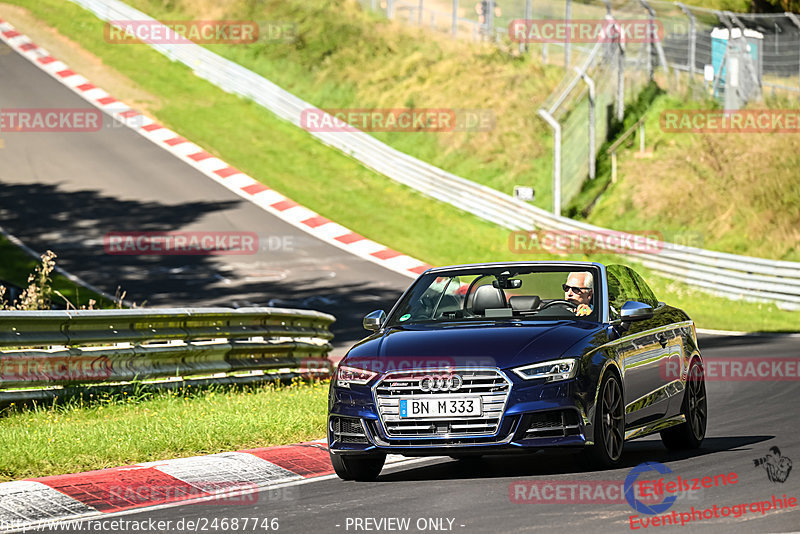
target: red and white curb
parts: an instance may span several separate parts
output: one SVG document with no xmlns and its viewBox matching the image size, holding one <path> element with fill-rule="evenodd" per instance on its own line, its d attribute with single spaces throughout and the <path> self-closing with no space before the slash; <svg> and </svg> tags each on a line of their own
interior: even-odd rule
<svg viewBox="0 0 800 534">
<path fill-rule="evenodd" d="M 287 483 L 329 475 L 333 473 L 325 440 L 292 445 L 248 450 L 145 463 L 108 469 L 10 482 L 0 484 L 0 522 L 3 531 L 16 530 L 71 520 L 103 518 L 123 511 L 158 506 L 195 503 L 228 505 L 257 503 L 265 489 Z M 408 460 L 396 455 L 389 455 L 386 461 L 390 464 Z"/>
<path fill-rule="evenodd" d="M 16 51 L 96 107 L 235 193 L 288 223 L 326 242 L 360 257 L 413 278 L 432 266 L 368 239 L 304 207 L 231 166 L 224 161 L 210 154 L 197 145 L 115 98 L 55 58 L 25 35 L 15 30 L 11 24 L 0 19 L 0 39 Z"/>
</svg>

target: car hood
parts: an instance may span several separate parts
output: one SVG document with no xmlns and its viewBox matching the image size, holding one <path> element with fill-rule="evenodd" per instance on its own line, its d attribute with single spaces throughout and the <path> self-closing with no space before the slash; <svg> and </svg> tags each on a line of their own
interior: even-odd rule
<svg viewBox="0 0 800 534">
<path fill-rule="evenodd" d="M 431 365 L 431 359 L 438 365 L 463 365 L 497 367 L 501 369 L 558 358 L 581 340 L 605 330 L 601 324 L 585 321 L 512 321 L 501 323 L 414 325 L 391 328 L 363 340 L 351 349 L 343 362 L 348 365 L 380 371 L 407 369 Z"/>
</svg>

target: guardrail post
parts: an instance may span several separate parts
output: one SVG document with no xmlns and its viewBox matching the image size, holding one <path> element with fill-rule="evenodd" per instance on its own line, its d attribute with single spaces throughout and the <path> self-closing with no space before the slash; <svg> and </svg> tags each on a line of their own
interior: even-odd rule
<svg viewBox="0 0 800 534">
<path fill-rule="evenodd" d="M 588 87 L 589 93 L 588 129 L 589 135 L 589 178 L 594 179 L 596 175 L 595 132 L 595 110 L 596 94 L 594 81 L 588 75 L 585 71 L 581 71 L 577 66 L 575 70 Z"/>
<path fill-rule="evenodd" d="M 553 165 L 553 213 L 557 216 L 561 216 L 561 126 L 547 110 L 540 108 L 537 113 L 553 128 L 554 134 L 554 148 L 553 152 L 554 156 Z"/>
<path fill-rule="evenodd" d="M 785 14 L 798 29 L 798 32 L 800 32 L 800 20 L 794 13 L 786 12 Z M 799 63 L 798 74 L 798 88 L 800 88 L 800 65 Z"/>
</svg>

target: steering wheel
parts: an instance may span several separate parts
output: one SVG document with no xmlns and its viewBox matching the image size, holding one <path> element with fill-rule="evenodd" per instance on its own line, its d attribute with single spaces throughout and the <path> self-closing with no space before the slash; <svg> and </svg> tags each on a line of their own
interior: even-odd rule
<svg viewBox="0 0 800 534">
<path fill-rule="evenodd" d="M 574 309 L 576 305 L 572 302 L 562 299 L 556 299 L 545 304 L 541 305 L 537 311 L 541 311 L 553 306 L 558 305 L 563 306 L 566 308 L 570 308 Z"/>
</svg>

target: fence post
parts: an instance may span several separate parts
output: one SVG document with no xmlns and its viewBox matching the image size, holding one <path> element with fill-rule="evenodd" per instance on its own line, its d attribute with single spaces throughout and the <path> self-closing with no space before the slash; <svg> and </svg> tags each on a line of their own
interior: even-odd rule
<svg viewBox="0 0 800 534">
<path fill-rule="evenodd" d="M 639 128 L 640 138 L 640 153 L 644 153 L 645 151 L 645 125 L 644 121 L 641 121 Z"/>
<path fill-rule="evenodd" d="M 689 19 L 690 26 L 689 29 L 689 62 L 688 69 L 690 80 L 689 86 L 692 96 L 694 93 L 693 88 L 694 88 L 696 68 L 696 19 L 689 9 L 683 4 L 677 1 L 676 4 Z"/>
<path fill-rule="evenodd" d="M 549 112 L 542 108 L 540 108 L 537 113 L 553 128 L 554 134 L 554 146 L 553 153 L 554 157 L 553 164 L 553 213 L 557 216 L 561 216 L 561 126 Z"/>
<path fill-rule="evenodd" d="M 800 20 L 794 13 L 786 12 L 785 14 L 798 29 L 799 33 L 800 31 Z M 799 64 L 798 73 L 798 87 L 800 90 L 800 66 Z"/>
<path fill-rule="evenodd" d="M 454 38 L 457 36 L 458 28 L 458 12 L 459 0 L 452 0 L 452 34 Z"/>
<path fill-rule="evenodd" d="M 625 81 L 624 77 L 625 71 L 625 47 L 621 37 L 621 28 L 618 28 L 616 42 L 618 49 L 617 53 L 618 57 L 617 66 L 617 84 L 616 107 L 616 115 L 617 121 L 621 123 L 624 118 L 624 112 L 625 108 L 624 101 L 624 88 Z M 606 19 L 614 20 L 609 13 L 606 17 Z"/>
<path fill-rule="evenodd" d="M 494 34 L 494 12 L 496 4 L 495 0 L 487 0 L 487 11 L 489 11 L 485 14 L 486 28 L 486 35 L 491 41 L 495 41 Z"/>
<path fill-rule="evenodd" d="M 418 24 L 421 26 L 423 23 L 423 4 L 424 0 L 419 0 L 418 15 Z"/>
<path fill-rule="evenodd" d="M 571 13 L 572 9 L 571 0 L 566 0 L 565 15 L 565 26 L 566 30 L 565 39 L 565 46 L 564 51 L 565 57 L 564 62 L 565 69 L 569 69 L 571 61 L 571 44 L 569 32 L 569 27 L 571 19 Z"/>
<path fill-rule="evenodd" d="M 595 135 L 595 111 L 596 93 L 594 81 L 588 75 L 585 71 L 581 71 L 577 66 L 575 70 L 588 87 L 589 93 L 588 129 L 589 133 L 589 178 L 593 180 L 596 176 L 596 161 L 595 146 L 596 142 Z"/>
<path fill-rule="evenodd" d="M 662 44 L 659 39 L 654 39 L 652 35 L 647 40 L 648 67 L 650 80 L 652 81 L 654 76 L 654 69 L 652 63 L 652 44 L 655 40 L 655 46 L 659 61 L 667 77 L 667 83 L 669 83 L 669 69 Z M 655 12 L 646 0 L 639 0 L 640 4 L 647 10 L 649 18 L 648 23 L 648 27 L 652 29 L 655 27 Z"/>
<path fill-rule="evenodd" d="M 529 20 L 530 21 L 532 17 L 532 11 L 531 0 L 526 0 L 525 6 L 525 10 L 524 15 L 526 23 L 526 29 Z M 524 52 L 528 52 L 529 48 L 527 38 L 524 43 L 520 43 L 520 53 Z"/>
<path fill-rule="evenodd" d="M 387 0 L 387 18 L 391 20 L 392 19 L 394 18 L 395 14 L 394 4 L 394 0 Z"/>
</svg>

